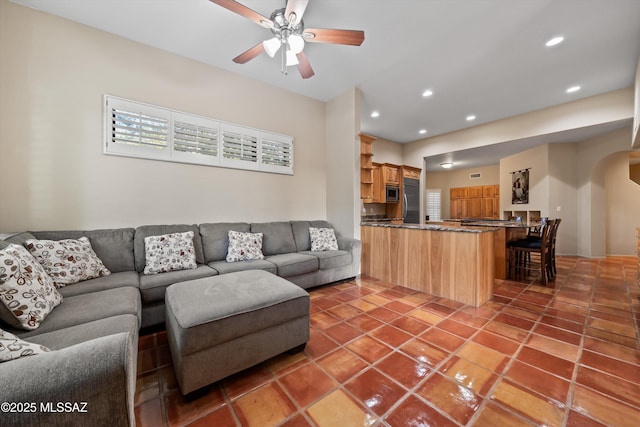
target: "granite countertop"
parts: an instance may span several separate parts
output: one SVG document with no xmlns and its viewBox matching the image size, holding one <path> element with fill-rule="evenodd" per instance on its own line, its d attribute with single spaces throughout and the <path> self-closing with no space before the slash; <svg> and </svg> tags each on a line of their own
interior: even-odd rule
<svg viewBox="0 0 640 427">
<path fill-rule="evenodd" d="M 458 227 L 454 226 L 448 226 L 432 224 L 394 224 L 374 222 L 362 222 L 361 226 L 383 227 L 392 228 L 417 229 L 422 230 L 440 231 L 457 232 L 475 233 L 492 232 L 496 231 L 496 227 L 486 227 L 476 226 L 468 227 L 462 226 Z"/>
<path fill-rule="evenodd" d="M 472 222 L 464 222 L 463 224 L 466 226 L 471 226 L 494 227 L 519 228 L 526 228 L 533 227 L 539 225 L 538 223 L 534 223 L 530 224 L 525 223 L 516 221 L 474 221 Z"/>
</svg>

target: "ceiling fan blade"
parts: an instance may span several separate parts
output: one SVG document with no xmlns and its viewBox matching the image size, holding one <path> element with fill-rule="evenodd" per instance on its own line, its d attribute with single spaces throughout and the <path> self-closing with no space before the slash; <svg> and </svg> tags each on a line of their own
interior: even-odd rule
<svg viewBox="0 0 640 427">
<path fill-rule="evenodd" d="M 304 52 L 300 52 L 297 56 L 299 62 L 297 66 L 298 70 L 300 73 L 303 79 L 307 79 L 311 77 L 315 74 Z"/>
<path fill-rule="evenodd" d="M 253 59 L 265 51 L 262 42 L 261 42 L 255 46 L 251 48 L 234 58 L 233 61 L 240 64 L 243 64 Z"/>
<path fill-rule="evenodd" d="M 267 18 L 251 9 L 233 0 L 209 0 L 212 2 L 244 17 L 253 21 L 259 25 L 266 28 L 273 28 L 274 24 L 269 18 Z"/>
<path fill-rule="evenodd" d="M 305 41 L 319 43 L 345 44 L 346 45 L 360 46 L 364 40 L 364 31 L 356 30 L 329 29 L 311 28 L 305 28 L 303 35 Z"/>
<path fill-rule="evenodd" d="M 285 12 L 284 16 L 290 22 L 291 26 L 295 26 L 300 22 L 308 4 L 309 0 L 288 0 L 287 3 Z M 290 20 L 291 13 L 295 13 L 295 18 Z"/>
</svg>

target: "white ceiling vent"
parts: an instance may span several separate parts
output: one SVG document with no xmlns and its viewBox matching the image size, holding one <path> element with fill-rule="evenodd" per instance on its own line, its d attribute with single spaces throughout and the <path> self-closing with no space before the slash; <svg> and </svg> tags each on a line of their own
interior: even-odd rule
<svg viewBox="0 0 640 427">
<path fill-rule="evenodd" d="M 476 179 L 481 178 L 482 174 L 478 172 L 479 173 L 473 173 L 469 174 L 469 179 Z"/>
</svg>

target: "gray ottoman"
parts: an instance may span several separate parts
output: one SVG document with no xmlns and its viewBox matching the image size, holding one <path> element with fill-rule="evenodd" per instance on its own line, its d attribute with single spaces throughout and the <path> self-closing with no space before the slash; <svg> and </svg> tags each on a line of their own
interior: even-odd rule
<svg viewBox="0 0 640 427">
<path fill-rule="evenodd" d="M 166 307 L 166 329 L 176 375 L 182 393 L 186 394 L 296 347 L 303 348 L 309 337 L 309 294 L 298 286 L 284 279 L 262 270 L 253 270 L 208 277 L 174 284 L 167 288 L 165 297 Z"/>
</svg>

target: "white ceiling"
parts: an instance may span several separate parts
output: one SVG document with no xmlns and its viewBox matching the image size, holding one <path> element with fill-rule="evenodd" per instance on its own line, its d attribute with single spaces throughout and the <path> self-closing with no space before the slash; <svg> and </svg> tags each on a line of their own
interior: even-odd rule
<svg viewBox="0 0 640 427">
<path fill-rule="evenodd" d="M 306 43 L 305 52 L 316 73 L 311 79 L 303 80 L 292 66 L 287 76 L 281 75 L 279 57 L 270 58 L 264 54 L 244 65 L 232 63 L 232 58 L 270 36 L 270 31 L 207 0 L 12 0 L 18 3 L 75 21 L 326 102 L 356 86 L 362 91 L 361 127 L 363 132 L 393 141 L 404 143 L 631 86 L 640 50 L 640 0 L 311 0 L 303 18 L 307 27 L 365 30 L 365 40 L 361 47 Z M 285 6 L 285 0 L 239 0 L 242 4 L 268 17 L 274 10 Z M 546 48 L 544 43 L 554 35 L 564 35 L 565 41 L 556 47 Z M 575 84 L 583 87 L 578 93 L 568 94 L 564 91 Z M 422 98 L 424 89 L 433 89 L 433 97 Z M 470 114 L 478 116 L 474 122 L 466 122 L 465 117 Z M 372 110 L 380 111 L 380 118 L 369 117 Z M 417 133 L 422 127 L 429 131 L 425 136 Z"/>
</svg>

